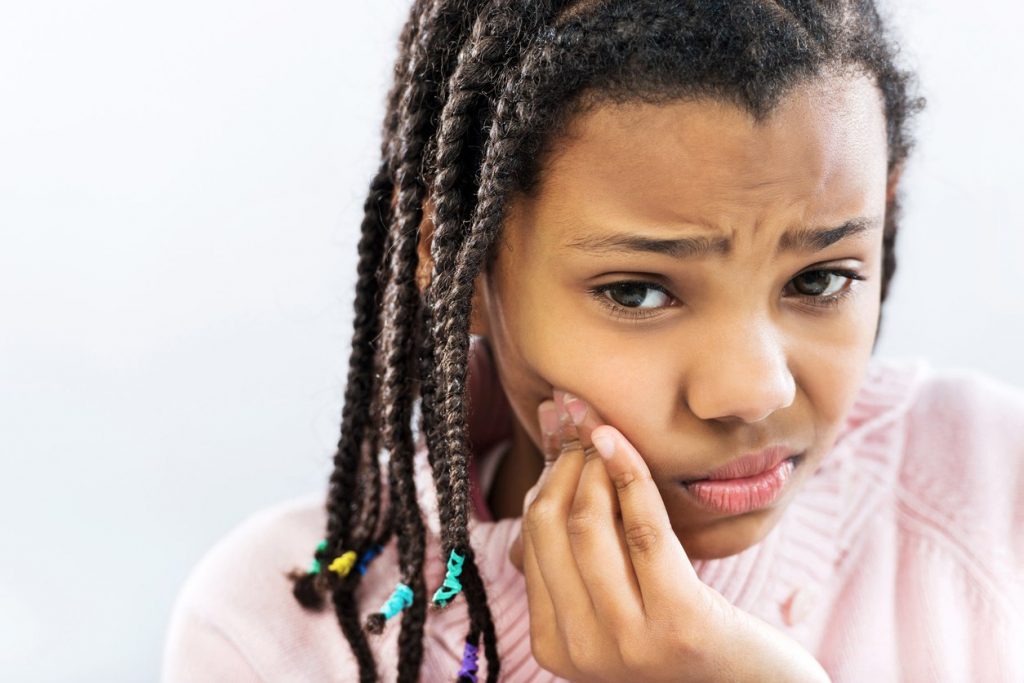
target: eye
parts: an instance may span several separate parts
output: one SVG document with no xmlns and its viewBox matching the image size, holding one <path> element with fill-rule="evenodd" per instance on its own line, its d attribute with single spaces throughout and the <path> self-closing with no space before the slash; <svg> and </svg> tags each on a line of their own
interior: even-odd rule
<svg viewBox="0 0 1024 683">
<path fill-rule="evenodd" d="M 666 307 L 672 299 L 664 289 L 650 283 L 613 283 L 596 288 L 594 292 L 617 305 L 626 308 L 653 309 Z"/>
<path fill-rule="evenodd" d="M 801 273 L 794 278 L 793 282 L 800 294 L 807 296 L 827 296 L 832 295 L 841 290 L 848 280 L 833 270 L 811 270 Z"/>
<path fill-rule="evenodd" d="M 834 269 L 819 269 L 804 272 L 794 278 L 791 282 L 798 291 L 798 297 L 804 300 L 811 305 L 823 307 L 838 307 L 842 300 L 853 292 L 849 284 L 855 280 L 864 281 L 866 278 L 853 271 Z"/>
</svg>

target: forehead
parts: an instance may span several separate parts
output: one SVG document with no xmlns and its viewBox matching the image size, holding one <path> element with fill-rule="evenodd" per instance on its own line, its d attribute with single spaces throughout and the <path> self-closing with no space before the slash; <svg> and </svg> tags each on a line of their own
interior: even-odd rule
<svg viewBox="0 0 1024 683">
<path fill-rule="evenodd" d="M 866 76 L 854 75 L 822 78 L 794 88 L 760 123 L 738 106 L 713 99 L 681 100 L 663 104 L 634 103 L 598 105 L 575 117 L 543 166 L 537 188 L 539 201 L 573 213 L 574 223 L 633 223 L 640 218 L 648 226 L 694 224 L 714 230 L 735 229 L 787 211 L 798 221 L 841 219 L 843 214 L 879 212 L 886 179 L 886 135 L 883 105 L 879 91 Z"/>
</svg>

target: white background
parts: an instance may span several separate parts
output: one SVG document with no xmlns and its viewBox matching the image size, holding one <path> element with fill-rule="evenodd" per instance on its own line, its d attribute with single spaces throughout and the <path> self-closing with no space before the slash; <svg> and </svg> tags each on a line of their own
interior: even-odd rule
<svg viewBox="0 0 1024 683">
<path fill-rule="evenodd" d="M 171 603 L 186 574 L 208 547 L 247 515 L 274 502 L 323 487 L 337 430 L 347 355 L 355 245 L 363 196 L 376 162 L 380 121 L 397 37 L 409 0 L 367 2 L 186 0 L 174 2 L 35 0 L 0 7 L 0 679 L 7 681 L 142 681 L 155 679 Z M 919 146 L 907 176 L 907 204 L 898 246 L 899 264 L 879 354 L 924 355 L 940 366 L 967 366 L 1024 387 L 1024 292 L 1020 278 L 1024 256 L 1021 69 L 1019 3 L 987 1 L 912 0 L 894 8 L 907 60 L 918 68 L 930 106 L 919 120 Z"/>
</svg>

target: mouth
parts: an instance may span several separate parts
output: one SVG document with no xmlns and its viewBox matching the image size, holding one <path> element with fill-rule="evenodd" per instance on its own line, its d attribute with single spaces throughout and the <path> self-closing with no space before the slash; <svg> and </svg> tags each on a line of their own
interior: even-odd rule
<svg viewBox="0 0 1024 683">
<path fill-rule="evenodd" d="M 680 481 L 682 488 L 696 505 L 712 512 L 733 515 L 741 514 L 770 506 L 777 501 L 785 490 L 797 466 L 802 462 L 804 454 L 800 453 L 777 461 L 774 465 L 761 472 L 749 476 L 734 478 L 718 478 L 708 477 Z"/>
<path fill-rule="evenodd" d="M 802 458 L 803 453 L 784 445 L 774 445 L 757 452 L 735 457 L 724 464 L 701 474 L 701 476 L 693 477 L 682 480 L 685 485 L 702 481 L 736 480 L 757 476 L 769 471 L 776 467 L 784 460 L 794 458 Z"/>
</svg>

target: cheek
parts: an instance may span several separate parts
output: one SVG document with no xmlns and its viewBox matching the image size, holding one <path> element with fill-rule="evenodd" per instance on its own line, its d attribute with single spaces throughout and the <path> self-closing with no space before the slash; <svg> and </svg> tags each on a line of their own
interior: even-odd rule
<svg viewBox="0 0 1024 683">
<path fill-rule="evenodd" d="M 812 420 L 815 428 L 814 442 L 820 458 L 832 446 L 860 390 L 870 359 L 878 327 L 879 303 L 879 281 L 876 274 L 862 290 L 848 312 L 836 318 L 836 323 L 823 328 L 818 335 L 800 333 L 790 353 L 790 365 L 798 390 L 798 399 L 807 403 L 808 419 Z"/>
<path fill-rule="evenodd" d="M 626 431 L 654 405 L 664 406 L 668 397 L 657 394 L 665 384 L 669 359 L 651 356 L 651 343 L 638 335 L 633 343 L 626 343 L 621 332 L 614 334 L 587 324 L 585 316 L 580 316 L 579 301 L 553 295 L 558 289 L 548 284 L 539 293 L 527 282 L 519 282 L 514 296 L 501 297 L 501 306 L 491 306 L 491 343 L 494 348 L 504 388 L 520 421 L 535 438 L 540 438 L 534 425 L 537 404 L 550 397 L 553 387 L 570 391 L 591 403 L 603 419 Z"/>
<path fill-rule="evenodd" d="M 643 453 L 645 444 L 644 435 L 662 432 L 678 411 L 679 389 L 678 376 L 680 360 L 685 357 L 686 351 L 658 341 L 654 337 L 610 332 L 598 326 L 585 326 L 580 317 L 552 307 L 543 312 L 534 311 L 529 326 L 518 324 L 514 329 L 531 331 L 516 338 L 512 355 L 527 382 L 512 379 L 525 411 L 534 411 L 539 402 L 550 396 L 551 387 L 566 390 L 586 400 L 604 421 L 617 427 Z"/>
</svg>

